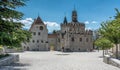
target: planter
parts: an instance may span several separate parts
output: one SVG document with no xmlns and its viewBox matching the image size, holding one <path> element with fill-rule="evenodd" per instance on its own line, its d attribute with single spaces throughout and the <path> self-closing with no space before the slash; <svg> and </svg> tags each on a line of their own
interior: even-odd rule
<svg viewBox="0 0 120 70">
<path fill-rule="evenodd" d="M 0 60 L 0 66 L 4 66 L 9 65 L 11 64 L 19 61 L 19 55 L 13 55 L 12 53 L 12 55 L 5 57 L 1 59 Z"/>
</svg>

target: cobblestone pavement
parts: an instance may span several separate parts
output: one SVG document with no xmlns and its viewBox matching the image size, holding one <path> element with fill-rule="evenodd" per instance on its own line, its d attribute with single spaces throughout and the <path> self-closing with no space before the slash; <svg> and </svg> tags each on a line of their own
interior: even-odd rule
<svg viewBox="0 0 120 70">
<path fill-rule="evenodd" d="M 102 54 L 101 50 L 100 52 L 75 52 L 65 53 L 53 51 L 54 52 L 30 52 L 18 53 L 20 56 L 20 62 L 15 64 L 11 65 L 9 70 L 14 70 L 12 69 L 17 70 L 120 70 L 120 69 L 111 65 L 105 64 L 102 60 Z"/>
</svg>

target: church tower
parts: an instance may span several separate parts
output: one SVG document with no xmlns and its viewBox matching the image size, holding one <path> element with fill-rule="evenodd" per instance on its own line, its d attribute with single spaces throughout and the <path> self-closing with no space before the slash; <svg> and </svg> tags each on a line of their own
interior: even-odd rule
<svg viewBox="0 0 120 70">
<path fill-rule="evenodd" d="M 77 22 L 78 21 L 77 18 L 77 11 L 74 9 L 72 12 L 72 22 Z"/>
</svg>

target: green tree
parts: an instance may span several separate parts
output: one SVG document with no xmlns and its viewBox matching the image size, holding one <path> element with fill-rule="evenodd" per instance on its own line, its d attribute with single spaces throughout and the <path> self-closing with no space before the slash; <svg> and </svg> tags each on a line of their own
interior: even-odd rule
<svg viewBox="0 0 120 70">
<path fill-rule="evenodd" d="M 120 18 L 118 18 L 116 19 L 111 21 L 107 21 L 107 22 L 101 24 L 101 27 L 99 31 L 102 37 L 104 37 L 111 41 L 111 42 L 115 44 L 116 48 L 116 58 L 118 58 L 118 45 L 120 42 Z"/>
<path fill-rule="evenodd" d="M 55 30 L 54 29 L 52 33 L 55 34 L 58 32 Z"/>
<path fill-rule="evenodd" d="M 113 46 L 112 42 L 105 38 L 100 38 L 95 41 L 95 45 L 99 47 L 99 48 L 103 50 L 103 57 L 104 55 L 104 51 L 111 48 L 112 46 L 113 48 Z"/>
<path fill-rule="evenodd" d="M 115 19 L 120 18 L 120 13 L 118 9 L 116 8 L 115 7 L 116 13 L 117 11 L 115 18 Z"/>
<path fill-rule="evenodd" d="M 9 46 L 20 47 L 22 42 L 29 41 L 28 37 L 29 38 L 31 38 L 31 33 L 29 31 L 25 30 L 22 29 L 24 28 L 21 28 L 25 25 L 19 22 L 14 22 L 14 20 L 18 20 L 22 19 L 23 13 L 16 10 L 16 8 L 20 7 L 25 6 L 25 4 L 26 0 L 0 0 L 0 45 L 5 46 Z"/>
</svg>

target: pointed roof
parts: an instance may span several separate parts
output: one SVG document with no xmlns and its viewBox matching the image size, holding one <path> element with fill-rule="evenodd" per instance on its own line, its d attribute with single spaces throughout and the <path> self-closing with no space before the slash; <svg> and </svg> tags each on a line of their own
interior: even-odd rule
<svg viewBox="0 0 120 70">
<path fill-rule="evenodd" d="M 67 19 L 65 15 L 63 23 L 67 23 Z"/>
<path fill-rule="evenodd" d="M 30 28 L 29 31 L 32 31 L 30 30 L 34 27 L 33 26 L 37 24 L 38 26 L 40 24 L 45 25 L 40 17 L 38 15 L 37 19 L 35 19 Z"/>
<path fill-rule="evenodd" d="M 35 21 L 35 24 L 44 24 L 41 18 L 40 19 L 39 15 Z"/>
</svg>

